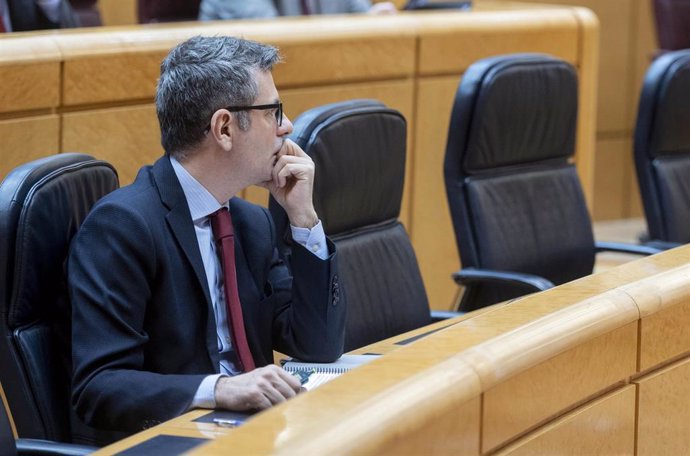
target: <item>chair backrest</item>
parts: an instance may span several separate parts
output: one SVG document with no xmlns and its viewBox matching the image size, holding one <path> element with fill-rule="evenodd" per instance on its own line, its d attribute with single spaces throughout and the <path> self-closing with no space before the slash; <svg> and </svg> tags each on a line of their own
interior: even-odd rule
<svg viewBox="0 0 690 456">
<path fill-rule="evenodd" d="M 663 51 L 669 51 L 690 48 L 690 0 L 654 0 L 653 4 L 656 23 L 656 30 L 660 48 Z"/>
<path fill-rule="evenodd" d="M 472 65 L 464 75 L 456 93 L 449 129 L 444 165 L 446 191 L 463 269 L 468 267 L 536 274 L 559 284 L 592 273 L 595 251 L 591 223 L 578 177 L 571 160 L 574 150 L 578 96 L 576 71 L 570 64 L 546 55 L 534 54 L 515 54 L 484 59 Z M 495 284 L 470 286 L 465 291 L 460 310 L 470 310 L 526 293 L 525 289 Z"/>
<path fill-rule="evenodd" d="M 28 163 L 13 170 L 0 185 L 0 367 L 0 380 L 6 392 L 19 437 L 70 441 L 70 378 L 71 374 L 70 331 L 71 310 L 68 299 L 64 267 L 71 239 L 94 203 L 119 185 L 116 171 L 108 164 L 83 154 L 59 154 Z"/>
<path fill-rule="evenodd" d="M 138 13 L 139 23 L 171 22 L 184 21 L 196 21 L 198 17 L 201 0 L 138 0 Z"/>
<path fill-rule="evenodd" d="M 690 242 L 690 58 L 690 49 L 665 54 L 654 61 L 647 72 L 640 97 L 634 141 L 634 156 L 639 185 L 648 227 L 649 240 L 685 243 Z"/>
<path fill-rule="evenodd" d="M 374 100 L 354 100 L 322 106 L 308 111 L 295 121 L 292 138 L 315 162 L 314 204 L 327 234 L 337 246 L 340 281 L 346 293 L 348 306 L 346 320 L 345 351 L 430 323 L 430 313 L 426 294 L 414 251 L 406 231 L 398 219 L 400 211 L 404 180 L 406 149 L 406 121 L 400 113 Z M 287 245 L 291 243 L 289 226 L 285 212 L 272 198 L 269 204 L 279 234 L 284 232 Z"/>
</svg>

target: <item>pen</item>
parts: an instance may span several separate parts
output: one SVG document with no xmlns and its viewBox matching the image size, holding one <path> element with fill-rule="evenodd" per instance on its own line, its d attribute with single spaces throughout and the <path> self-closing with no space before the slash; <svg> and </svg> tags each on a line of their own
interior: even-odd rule
<svg viewBox="0 0 690 456">
<path fill-rule="evenodd" d="M 233 419 L 219 418 L 213 418 L 213 422 L 217 425 L 223 427 L 233 428 L 239 426 L 243 422 L 238 420 Z"/>
</svg>

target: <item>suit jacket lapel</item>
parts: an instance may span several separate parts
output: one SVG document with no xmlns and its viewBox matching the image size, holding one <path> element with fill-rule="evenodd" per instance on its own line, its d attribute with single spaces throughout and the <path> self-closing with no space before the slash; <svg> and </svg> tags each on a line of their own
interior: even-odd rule
<svg viewBox="0 0 690 456">
<path fill-rule="evenodd" d="M 199 250 L 198 243 L 185 196 L 169 160 L 167 156 L 158 160 L 153 167 L 153 176 L 163 204 L 170 210 L 165 219 L 167 223 L 193 269 L 206 302 L 207 314 L 207 346 L 212 364 L 217 372 L 219 364 L 216 334 L 215 319 L 205 271 Z"/>
</svg>

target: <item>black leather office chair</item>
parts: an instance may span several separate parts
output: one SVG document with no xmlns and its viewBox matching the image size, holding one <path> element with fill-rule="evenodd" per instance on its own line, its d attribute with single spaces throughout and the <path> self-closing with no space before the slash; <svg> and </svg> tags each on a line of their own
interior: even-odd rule
<svg viewBox="0 0 690 456">
<path fill-rule="evenodd" d="M 25 438 L 46 439 L 65 442 L 71 441 L 70 379 L 71 375 L 70 328 L 71 311 L 68 299 L 64 266 L 71 239 L 95 201 L 119 186 L 116 171 L 108 164 L 83 154 L 59 154 L 28 163 L 13 170 L 0 185 L 0 380 L 6 393 L 19 436 Z"/>
<path fill-rule="evenodd" d="M 321 106 L 306 112 L 295 121 L 292 138 L 314 161 L 316 168 L 314 191 L 314 204 L 327 234 L 337 246 L 340 276 L 348 302 L 345 342 L 346 351 L 428 324 L 432 321 L 426 294 L 413 249 L 405 229 L 398 220 L 403 192 L 406 151 L 406 121 L 400 113 L 374 100 L 353 100 Z M 287 217 L 281 207 L 271 198 L 269 207 L 276 223 L 277 233 L 283 234 L 286 248 L 292 243 Z"/>
<path fill-rule="evenodd" d="M 86 455 L 93 452 L 96 448 L 78 445 L 43 440 L 29 439 L 17 439 L 13 432 L 10 421 L 10 414 L 5 405 L 4 402 L 0 402 L 0 454 L 4 456 L 79 456 Z M 4 393 L 0 384 L 0 394 L 4 399 Z"/>
<path fill-rule="evenodd" d="M 453 275 L 456 282 L 466 288 L 459 305 L 461 310 L 471 310 L 579 278 L 592 272 L 596 251 L 602 249 L 647 254 L 657 251 L 651 248 L 594 242 L 590 219 L 575 167 L 571 162 L 574 151 L 577 111 L 577 77 L 575 69 L 567 63 L 545 55 L 531 54 L 516 54 L 485 59 L 473 64 L 464 75 L 457 91 L 451 117 L 444 167 L 447 195 L 463 269 Z"/>
<path fill-rule="evenodd" d="M 647 72 L 640 97 L 634 141 L 634 156 L 639 186 L 648 228 L 648 243 L 655 246 L 666 248 L 690 242 L 690 49 L 665 54 L 653 62 Z"/>
</svg>

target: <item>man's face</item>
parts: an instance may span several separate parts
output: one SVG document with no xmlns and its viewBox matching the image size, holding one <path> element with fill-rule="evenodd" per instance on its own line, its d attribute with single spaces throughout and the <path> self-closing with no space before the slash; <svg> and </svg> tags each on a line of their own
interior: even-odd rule
<svg viewBox="0 0 690 456">
<path fill-rule="evenodd" d="M 286 138 L 293 130 L 293 126 L 287 116 L 283 115 L 282 123 L 279 127 L 276 117 L 276 108 L 266 110 L 251 110 L 247 111 L 251 121 L 249 129 L 245 131 L 238 130 L 237 140 L 233 148 L 236 149 L 236 153 L 241 154 L 242 164 L 247 177 L 251 180 L 250 184 L 257 184 L 271 179 L 271 172 Z M 263 105 L 276 103 L 280 101 L 272 76 L 271 72 L 255 71 L 258 90 L 258 96 L 252 105 Z"/>
</svg>

